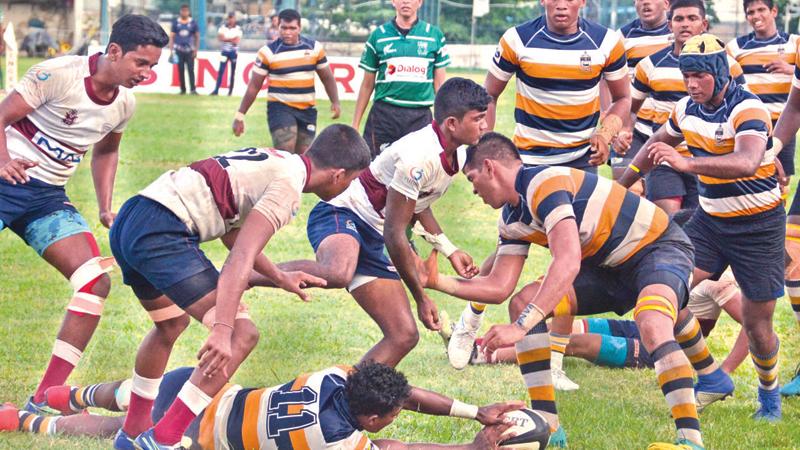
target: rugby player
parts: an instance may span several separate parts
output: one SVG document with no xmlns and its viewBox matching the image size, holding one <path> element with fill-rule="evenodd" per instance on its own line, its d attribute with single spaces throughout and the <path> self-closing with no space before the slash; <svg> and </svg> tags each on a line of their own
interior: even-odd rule
<svg viewBox="0 0 800 450">
<path fill-rule="evenodd" d="M 522 408 L 524 404 L 518 401 L 501 403 L 480 407 L 469 405 L 428 390 L 410 386 L 402 373 L 380 363 L 362 362 L 354 368 L 339 366 L 301 375 L 283 385 L 264 388 L 244 388 L 239 385 L 226 384 L 214 398 L 210 405 L 193 422 L 181 439 L 182 448 L 209 450 L 222 448 L 237 449 L 313 449 L 340 448 L 358 450 L 389 449 L 436 449 L 488 450 L 495 447 L 502 433 L 509 425 L 503 423 L 502 413 Z M 459 417 L 476 420 L 485 426 L 469 445 L 408 444 L 388 439 L 371 440 L 364 432 L 377 433 L 392 423 L 404 409 L 425 414 Z M 122 425 L 122 418 L 85 414 L 55 417 L 44 417 L 17 410 L 11 403 L 0 406 L 0 431 L 16 431 L 49 434 L 107 437 L 113 436 Z M 74 406 L 103 408 L 112 411 L 124 411 L 128 401 L 130 380 L 92 385 L 82 388 L 63 386 L 50 388 L 46 396 L 51 407 L 72 411 Z M 192 368 L 184 367 L 165 373 L 151 414 L 156 422 L 176 398 L 182 386 L 191 376 Z"/>
<path fill-rule="evenodd" d="M 783 296 L 784 247 L 785 221 L 781 194 L 776 174 L 774 150 L 767 151 L 772 124 L 769 112 L 760 99 L 731 79 L 724 44 L 711 34 L 703 34 L 687 40 L 679 58 L 679 65 L 689 95 L 677 103 L 666 125 L 656 132 L 623 175 L 622 183 L 627 184 L 657 164 L 668 163 L 675 171 L 699 175 L 699 207 L 683 227 L 696 249 L 693 285 L 710 278 L 715 280 L 729 265 L 742 291 L 742 317 L 759 380 L 758 399 L 760 405 L 753 418 L 774 421 L 781 419 L 781 402 L 778 386 L 778 361 L 779 339 L 773 329 L 772 320 L 776 298 Z M 728 380 L 710 378 L 698 382 L 696 395 L 717 394 L 723 399 L 727 389 L 734 390 Z M 675 148 L 683 139 L 693 156 L 683 156 Z"/>
<path fill-rule="evenodd" d="M 64 187 L 90 148 L 94 150 L 91 167 L 99 211 L 100 224 L 108 228 L 113 222 L 112 195 L 122 134 L 135 109 L 135 100 L 131 89 L 148 78 L 169 38 L 159 25 L 145 16 L 125 15 L 115 22 L 105 52 L 86 56 L 67 56 L 54 58 L 33 66 L 0 104 L 0 166 L 0 230 L 8 227 L 19 236 L 70 283 L 74 292 L 53 347 L 49 364 L 37 388 L 24 407 L 31 412 L 43 413 L 44 392 L 49 386 L 63 385 L 79 361 L 99 322 L 111 286 L 107 273 L 111 268 L 112 260 L 101 256 L 90 226 L 67 197 Z"/>
<path fill-rule="evenodd" d="M 279 269 L 261 252 L 271 237 L 298 213 L 302 192 L 310 192 L 327 201 L 342 192 L 369 164 L 369 150 L 357 131 L 345 125 L 332 125 L 324 130 L 303 156 L 268 148 L 247 148 L 198 161 L 176 171 L 168 171 L 124 204 L 110 232 L 111 249 L 122 271 L 124 283 L 130 286 L 155 325 L 139 346 L 132 382 L 131 402 L 125 422 L 115 441 L 115 449 L 133 448 L 133 438 L 139 447 L 148 449 L 171 448 L 178 443 L 187 426 L 210 402 L 257 343 L 258 331 L 240 302 L 253 270 L 271 280 L 276 286 L 307 300 L 303 287 L 324 285 L 324 281 L 301 272 L 287 272 Z M 211 333 L 198 353 L 199 365 L 162 419 L 151 429 L 150 411 L 174 343 L 189 324 L 190 316 L 207 326 Z M 218 238 L 231 250 L 220 274 L 198 245 Z"/>
</svg>

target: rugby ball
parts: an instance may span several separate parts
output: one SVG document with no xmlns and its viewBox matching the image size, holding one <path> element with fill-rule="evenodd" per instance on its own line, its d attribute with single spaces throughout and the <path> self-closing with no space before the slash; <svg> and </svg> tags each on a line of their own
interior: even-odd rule
<svg viewBox="0 0 800 450">
<path fill-rule="evenodd" d="M 505 420 L 512 423 L 511 427 L 503 433 L 503 436 L 512 436 L 499 442 L 498 447 L 502 449 L 531 450 L 540 450 L 546 448 L 549 440 L 550 432 L 549 424 L 541 414 L 531 409 L 526 408 L 514 411 L 505 414 Z"/>
</svg>

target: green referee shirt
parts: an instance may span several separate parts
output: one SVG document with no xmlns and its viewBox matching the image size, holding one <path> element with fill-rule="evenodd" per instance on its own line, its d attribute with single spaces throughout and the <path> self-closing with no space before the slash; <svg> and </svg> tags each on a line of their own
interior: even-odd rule
<svg viewBox="0 0 800 450">
<path fill-rule="evenodd" d="M 401 107 L 428 107 L 433 104 L 435 96 L 433 85 L 434 70 L 449 65 L 450 58 L 446 51 L 444 34 L 439 28 L 420 20 L 416 22 L 405 36 L 398 29 L 393 19 L 380 26 L 369 35 L 359 66 L 367 72 L 377 73 L 374 100 L 379 100 Z"/>
</svg>

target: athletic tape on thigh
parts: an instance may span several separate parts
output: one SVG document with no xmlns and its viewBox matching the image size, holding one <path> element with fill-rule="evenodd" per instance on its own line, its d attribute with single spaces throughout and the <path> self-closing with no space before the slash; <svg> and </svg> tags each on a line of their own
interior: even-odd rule
<svg viewBox="0 0 800 450">
<path fill-rule="evenodd" d="M 166 307 L 151 311 L 147 311 L 149 315 L 153 322 L 161 322 L 173 319 L 181 316 L 186 313 L 178 306 L 173 304 Z"/>
<path fill-rule="evenodd" d="M 216 307 L 214 306 L 207 311 L 203 317 L 202 322 L 203 325 L 210 330 L 211 330 L 216 319 Z M 251 320 L 251 316 L 248 308 L 246 304 L 240 301 L 234 320 Z"/>
<path fill-rule="evenodd" d="M 633 312 L 634 321 L 641 312 L 649 310 L 659 312 L 667 316 L 675 323 L 677 316 L 675 308 L 673 304 L 663 296 L 654 295 L 650 295 L 638 299 Z"/>
<path fill-rule="evenodd" d="M 564 295 L 561 299 L 553 311 L 553 316 L 556 317 L 564 316 L 568 316 L 572 315 L 571 312 L 569 297 L 568 295 Z"/>
<path fill-rule="evenodd" d="M 66 309 L 75 313 L 99 316 L 102 314 L 105 298 L 89 292 L 94 281 L 102 275 L 111 271 L 115 262 L 113 257 L 106 258 L 97 256 L 88 260 L 77 269 L 73 273 L 69 280 L 73 290 L 73 296 Z"/>
<path fill-rule="evenodd" d="M 52 352 L 53 355 L 67 362 L 73 366 L 77 365 L 82 356 L 82 351 L 68 343 L 57 339 L 54 344 Z"/>
<path fill-rule="evenodd" d="M 624 367 L 627 358 L 628 350 L 628 341 L 626 338 L 603 335 L 601 335 L 601 343 L 599 352 L 594 362 L 597 364 L 612 367 Z"/>
</svg>

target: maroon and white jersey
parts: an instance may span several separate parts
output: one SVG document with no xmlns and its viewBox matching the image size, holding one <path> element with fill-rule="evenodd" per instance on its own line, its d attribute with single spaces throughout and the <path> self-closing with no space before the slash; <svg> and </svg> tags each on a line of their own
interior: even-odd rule
<svg viewBox="0 0 800 450">
<path fill-rule="evenodd" d="M 21 158 L 38 162 L 38 166 L 28 169 L 27 173 L 32 177 L 53 185 L 64 185 L 77 168 L 90 146 L 100 141 L 110 132 L 121 133 L 135 110 L 135 98 L 129 89 L 119 86 L 111 101 L 103 101 L 95 95 L 90 76 L 96 72 L 100 53 L 90 56 L 67 56 L 50 59 L 32 67 L 14 89 L 34 111 L 24 118 L 5 128 L 8 152 L 12 159 Z"/>
<path fill-rule="evenodd" d="M 277 230 L 288 223 L 298 212 L 302 192 L 307 182 L 311 166 L 307 158 L 271 148 L 246 148 L 192 163 L 187 167 L 166 172 L 139 193 L 165 206 L 184 222 L 191 231 L 199 236 L 201 242 L 213 240 L 240 226 L 252 210 L 259 211 Z"/>
<path fill-rule="evenodd" d="M 452 167 L 445 154 L 444 147 L 445 141 L 438 126 L 435 122 L 417 131 L 413 132 L 394 142 L 381 153 L 359 177 L 351 183 L 347 190 L 329 202 L 333 205 L 350 209 L 381 234 L 383 233 L 385 209 L 388 187 L 415 201 L 415 213 L 421 212 L 429 207 L 446 192 L 464 160 L 465 152 L 459 149 L 456 156 L 456 166 Z"/>
</svg>

